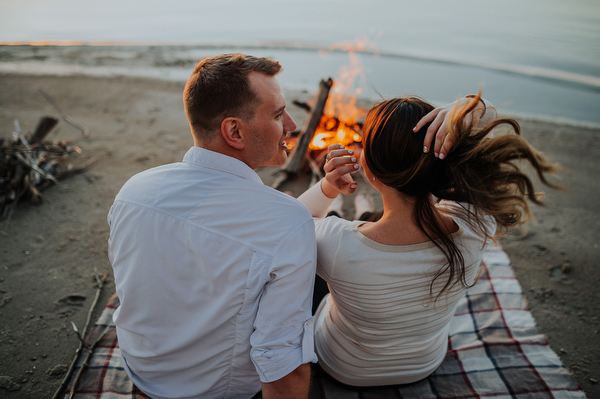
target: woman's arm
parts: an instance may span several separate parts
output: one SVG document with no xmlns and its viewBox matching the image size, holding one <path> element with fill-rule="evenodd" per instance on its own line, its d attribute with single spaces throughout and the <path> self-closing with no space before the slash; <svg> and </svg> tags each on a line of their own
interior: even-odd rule
<svg viewBox="0 0 600 399">
<path fill-rule="evenodd" d="M 315 184 L 307 190 L 297 198 L 310 212 L 313 218 L 321 218 L 326 216 L 327 210 L 329 206 L 333 201 L 336 197 L 331 198 L 326 195 L 322 189 L 323 179 L 316 184 Z"/>
</svg>

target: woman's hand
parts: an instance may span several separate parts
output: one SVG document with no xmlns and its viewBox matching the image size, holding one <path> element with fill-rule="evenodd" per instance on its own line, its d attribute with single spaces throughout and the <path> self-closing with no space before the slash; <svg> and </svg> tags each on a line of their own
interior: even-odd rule
<svg viewBox="0 0 600 399">
<path fill-rule="evenodd" d="M 345 149 L 343 145 L 337 144 L 332 144 L 327 149 L 328 153 L 325 164 L 323 168 L 326 173 L 326 175 L 321 184 L 321 188 L 324 194 L 330 198 L 335 198 L 341 192 L 345 195 L 350 195 L 354 193 L 357 187 L 357 183 L 353 179 L 350 173 L 357 171 L 360 167 L 357 158 L 353 156 L 353 150 Z"/>
<path fill-rule="evenodd" d="M 450 151 L 454 144 L 449 134 L 448 127 L 449 121 L 452 115 L 452 111 L 467 103 L 471 99 L 463 98 L 444 106 L 436 108 L 424 116 L 413 129 L 414 133 L 418 132 L 425 124 L 431 122 L 425 135 L 423 151 L 426 153 L 430 151 L 432 141 L 435 136 L 434 149 L 434 155 L 440 159 L 444 159 Z"/>
<path fill-rule="evenodd" d="M 425 136 L 423 149 L 425 153 L 430 152 L 432 140 L 435 136 L 434 149 L 433 147 L 434 155 L 440 159 L 444 159 L 452 149 L 453 145 L 455 144 L 449 134 L 448 128 L 453 112 L 459 109 L 474 99 L 468 97 L 459 99 L 442 107 L 438 107 L 424 116 L 413 129 L 414 133 L 418 132 L 426 123 L 432 122 L 427 131 Z M 464 122 L 467 124 L 473 123 L 477 123 L 483 112 L 485 114 L 486 106 L 485 100 L 481 100 L 473 110 L 465 116 Z"/>
</svg>

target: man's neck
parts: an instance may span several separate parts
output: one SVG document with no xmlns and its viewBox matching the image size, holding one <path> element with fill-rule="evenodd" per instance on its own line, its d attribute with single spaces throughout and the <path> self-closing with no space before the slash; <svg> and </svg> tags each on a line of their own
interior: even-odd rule
<svg viewBox="0 0 600 399">
<path fill-rule="evenodd" d="M 243 158 L 241 152 L 229 146 L 221 141 L 217 139 L 213 140 L 208 143 L 199 141 L 194 137 L 194 146 L 208 150 L 228 156 L 236 159 L 242 162 L 246 163 Z"/>
</svg>

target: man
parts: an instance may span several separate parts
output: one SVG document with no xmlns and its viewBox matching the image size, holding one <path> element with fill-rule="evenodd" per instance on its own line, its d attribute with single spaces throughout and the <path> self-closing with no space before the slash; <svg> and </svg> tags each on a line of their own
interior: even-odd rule
<svg viewBox="0 0 600 399">
<path fill-rule="evenodd" d="M 227 54 L 205 59 L 198 63 L 184 90 L 184 104 L 194 143 L 181 162 L 150 169 L 131 178 L 118 194 L 108 216 L 110 228 L 109 251 L 120 305 L 114 315 L 124 368 L 137 387 L 152 398 L 250 398 L 261 390 L 264 398 L 299 398 L 308 396 L 311 362 L 317 361 L 313 348 L 311 302 L 315 273 L 316 251 L 314 226 L 310 212 L 295 199 L 264 185 L 253 169 L 263 166 L 281 166 L 287 158 L 285 135 L 297 127 L 286 110 L 286 101 L 275 76 L 281 69 L 279 62 L 238 54 Z"/>
</svg>

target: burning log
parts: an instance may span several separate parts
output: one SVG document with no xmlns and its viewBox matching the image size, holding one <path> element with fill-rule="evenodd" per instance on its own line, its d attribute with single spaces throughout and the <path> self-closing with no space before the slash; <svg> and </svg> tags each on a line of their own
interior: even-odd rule
<svg viewBox="0 0 600 399">
<path fill-rule="evenodd" d="M 307 119 L 299 140 L 291 156 L 282 170 L 289 174 L 296 174 L 301 170 L 304 164 L 307 151 L 321 120 L 326 103 L 329 96 L 329 92 L 333 84 L 333 80 L 330 78 L 326 81 L 322 80 L 319 86 L 319 90 L 316 103 Z"/>
<path fill-rule="evenodd" d="M 311 110 L 308 106 L 304 109 L 310 109 L 309 117 L 307 119 L 304 126 L 301 131 L 299 140 L 287 162 L 279 172 L 279 176 L 272 185 L 273 188 L 279 188 L 284 181 L 300 172 L 305 164 L 307 151 L 322 118 L 324 109 L 328 99 L 330 90 L 333 85 L 333 81 L 330 77 L 327 81 L 321 80 L 316 103 Z"/>
<path fill-rule="evenodd" d="M 295 105 L 307 111 L 309 115 L 302 130 L 290 133 L 288 141 L 288 148 L 292 148 L 292 152 L 284 166 L 277 172 L 272 187 L 284 191 L 284 185 L 293 179 L 310 178 L 309 186 L 317 182 L 324 176 L 323 170 L 328 146 L 335 143 L 340 144 L 355 151 L 355 156 L 359 156 L 362 150 L 362 126 L 367 110 L 356 106 L 356 94 L 347 95 L 343 93 L 336 83 L 336 90 L 332 90 L 334 83 L 332 79 L 320 82 L 318 94 L 312 99 L 316 104 L 312 106 L 304 102 L 292 101 Z"/>
</svg>

